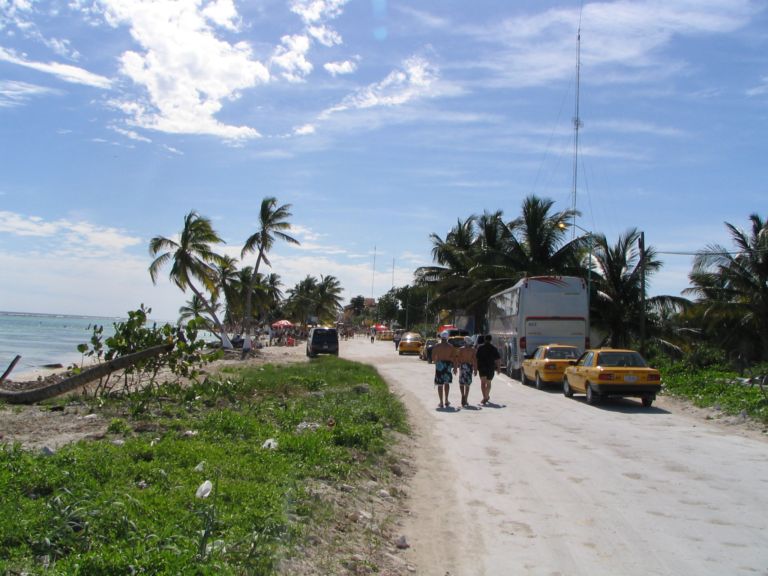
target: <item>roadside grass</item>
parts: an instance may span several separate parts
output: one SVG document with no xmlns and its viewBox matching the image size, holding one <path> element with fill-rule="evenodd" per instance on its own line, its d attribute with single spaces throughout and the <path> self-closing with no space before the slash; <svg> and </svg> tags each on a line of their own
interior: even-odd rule
<svg viewBox="0 0 768 576">
<path fill-rule="evenodd" d="M 71 444 L 50 455 L 5 445 L 0 448 L 0 574 L 276 574 L 281 560 L 299 554 L 302 538 L 315 522 L 333 522 L 326 505 L 312 496 L 312 484 L 353 483 L 374 471 L 381 475 L 392 434 L 407 433 L 406 410 L 371 367 L 335 358 L 324 358 L 308 363 L 229 369 L 206 381 L 188 386 L 166 385 L 116 399 L 90 400 L 96 410 L 110 420 L 106 438 Z"/>
<path fill-rule="evenodd" d="M 698 369 L 682 364 L 668 364 L 660 367 L 665 393 L 670 395 L 687 399 L 697 406 L 714 408 L 728 415 L 742 415 L 753 419 L 768 426 L 768 389 L 763 391 L 757 384 L 741 384 L 738 379 L 739 375 L 733 371 L 717 368 Z"/>
</svg>

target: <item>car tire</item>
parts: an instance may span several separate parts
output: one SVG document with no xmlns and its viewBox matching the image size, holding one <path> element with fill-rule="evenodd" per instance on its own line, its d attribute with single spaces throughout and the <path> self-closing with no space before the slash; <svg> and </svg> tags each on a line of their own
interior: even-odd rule
<svg viewBox="0 0 768 576">
<path fill-rule="evenodd" d="M 574 393 L 569 384 L 567 377 L 566 376 L 563 380 L 563 395 L 569 398 L 572 398 Z"/>
<path fill-rule="evenodd" d="M 654 399 L 652 396 L 644 396 L 641 398 L 642 406 L 646 408 L 650 408 L 652 406 Z"/>
<path fill-rule="evenodd" d="M 593 405 L 597 404 L 600 398 L 598 393 L 595 392 L 591 385 L 588 382 L 586 385 L 586 400 L 588 404 Z"/>
<path fill-rule="evenodd" d="M 544 386 L 544 385 L 543 381 L 542 381 L 539 373 L 536 373 L 535 378 L 535 386 L 537 390 L 543 390 Z"/>
</svg>

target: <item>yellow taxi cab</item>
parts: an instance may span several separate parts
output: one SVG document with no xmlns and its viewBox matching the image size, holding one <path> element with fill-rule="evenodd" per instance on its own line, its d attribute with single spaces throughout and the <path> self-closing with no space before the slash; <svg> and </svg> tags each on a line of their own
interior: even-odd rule
<svg viewBox="0 0 768 576">
<path fill-rule="evenodd" d="M 429 338 L 425 340 L 425 341 L 421 349 L 420 354 L 420 359 L 428 361 L 428 363 L 432 363 L 431 355 L 433 347 L 439 343 L 439 340 L 435 338 Z"/>
<path fill-rule="evenodd" d="M 549 344 L 537 348 L 532 357 L 524 360 L 522 364 L 522 378 L 523 384 L 535 383 L 535 387 L 540 390 L 547 384 L 556 383 L 560 385 L 563 381 L 563 373 L 570 362 L 579 358 L 579 349 L 575 346 L 556 344 Z"/>
<path fill-rule="evenodd" d="M 640 397 L 643 407 L 650 407 L 661 389 L 661 380 L 659 371 L 648 366 L 645 360 L 636 350 L 603 348 L 588 350 L 576 361 L 565 369 L 563 380 L 563 391 L 565 396 L 572 397 L 574 393 L 585 393 L 588 404 L 594 404 L 607 397 Z"/>
<path fill-rule="evenodd" d="M 394 339 L 394 335 L 393 331 L 385 330 L 377 333 L 377 339 L 381 341 L 391 341 Z"/>
<path fill-rule="evenodd" d="M 407 332 L 403 334 L 398 347 L 398 351 L 400 355 L 407 354 L 407 353 L 420 354 L 424 343 L 420 334 L 413 332 Z"/>
</svg>

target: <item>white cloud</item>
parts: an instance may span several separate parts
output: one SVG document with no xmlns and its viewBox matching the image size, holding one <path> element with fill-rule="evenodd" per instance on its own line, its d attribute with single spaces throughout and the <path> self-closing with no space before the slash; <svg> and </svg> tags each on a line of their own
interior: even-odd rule
<svg viewBox="0 0 768 576">
<path fill-rule="evenodd" d="M 651 123 L 628 120 L 606 120 L 590 122 L 590 128 L 613 132 L 624 133 L 647 134 L 659 136 L 674 137 L 679 137 L 685 135 L 681 130 L 673 127 L 656 125 Z"/>
<path fill-rule="evenodd" d="M 122 230 L 91 223 L 81 219 L 77 221 L 65 219 L 52 220 L 0 210 L 0 267 L 3 271 L 3 281 L 0 285 L 0 301 L 6 309 L 33 312 L 120 316 L 144 303 L 153 308 L 153 319 L 174 321 L 178 314 L 178 309 L 189 296 L 182 293 L 162 275 L 156 286 L 152 284 L 148 271 L 151 260 L 148 256 L 134 256 L 130 249 L 143 244 L 145 240 L 128 234 Z M 8 250 L 3 250 L 2 246 L 13 246 Z"/>
<path fill-rule="evenodd" d="M 0 80 L 0 108 L 8 108 L 22 105 L 32 97 L 56 93 L 58 91 L 36 85 L 23 82 L 11 81 L 4 81 Z"/>
<path fill-rule="evenodd" d="M 301 225 L 292 225 L 291 228 L 290 234 L 302 242 L 307 241 L 314 241 L 318 240 L 324 236 L 324 235 L 316 232 L 312 229 L 308 227 Z"/>
<path fill-rule="evenodd" d="M 316 133 L 316 127 L 312 124 L 306 124 L 299 127 L 294 130 L 294 134 L 298 136 L 309 135 Z"/>
<path fill-rule="evenodd" d="M 768 94 L 768 76 L 763 76 L 760 81 L 758 85 L 747 90 L 746 94 L 751 97 L 755 96 L 759 96 Z"/>
<path fill-rule="evenodd" d="M 123 128 L 116 126 L 112 126 L 111 129 L 115 132 L 124 136 L 132 140 L 148 143 L 152 143 L 152 140 L 148 138 L 143 136 L 132 130 L 127 130 Z"/>
<path fill-rule="evenodd" d="M 401 105 L 413 100 L 434 95 L 432 89 L 439 77 L 437 68 L 422 57 L 414 56 L 405 61 L 402 68 L 392 72 L 382 81 L 363 88 L 344 98 L 341 103 L 328 109 L 321 114 L 320 118 L 326 118 L 332 114 L 352 109 L 363 109 L 377 107 L 389 107 Z"/>
<path fill-rule="evenodd" d="M 594 2 L 585 4 L 580 19 L 578 9 L 551 9 L 537 14 L 510 18 L 494 26 L 480 28 L 456 27 L 462 32 L 491 47 L 484 58 L 473 63 L 495 72 L 497 83 L 518 86 L 538 86 L 550 81 L 573 76 L 577 27 L 581 20 L 581 57 L 583 65 L 592 70 L 593 81 L 612 82 L 628 82 L 638 73 L 643 80 L 650 71 L 658 77 L 667 77 L 680 71 L 684 63 L 666 60 L 661 52 L 675 36 L 733 32 L 745 24 L 759 7 L 748 0 L 711 0 L 707 2 L 654 0 L 626 0 L 613 2 Z"/>
<path fill-rule="evenodd" d="M 6 233 L 15 236 L 47 238 L 54 243 L 47 247 L 46 252 L 53 248 L 60 253 L 86 253 L 120 252 L 131 246 L 139 244 L 142 239 L 128 235 L 116 228 L 98 226 L 85 222 L 74 222 L 64 219 L 48 221 L 36 216 L 24 216 L 16 213 L 5 211 L 0 211 L 0 233 Z"/>
<path fill-rule="evenodd" d="M 398 5 L 397 10 L 405 14 L 409 17 L 409 20 L 416 21 L 420 26 L 437 30 L 442 30 L 450 28 L 453 24 L 448 19 L 434 15 L 430 13 L 404 5 Z"/>
<path fill-rule="evenodd" d="M 4 61 L 44 73 L 52 75 L 66 82 L 90 86 L 98 88 L 110 88 L 112 83 L 110 79 L 90 72 L 82 68 L 66 64 L 51 62 L 46 63 L 33 61 L 29 60 L 1 47 L 0 48 L 0 61 Z"/>
<path fill-rule="evenodd" d="M 279 75 L 289 82 L 302 82 L 313 71 L 314 67 L 308 56 L 313 40 L 327 48 L 342 44 L 342 37 L 337 31 L 326 25 L 326 21 L 333 19 L 340 15 L 344 6 L 348 0 L 294 0 L 291 4 L 291 11 L 299 15 L 305 25 L 304 33 L 282 36 L 280 45 L 275 49 L 270 64 L 282 70 Z"/>
<path fill-rule="evenodd" d="M 326 71 L 333 76 L 350 74 L 355 72 L 357 68 L 357 63 L 351 60 L 344 60 L 346 61 L 332 62 L 328 62 L 323 66 Z"/>
<path fill-rule="evenodd" d="M 306 24 L 311 24 L 335 18 L 341 14 L 344 6 L 349 0 L 294 0 L 291 4 L 291 11 L 299 15 Z"/>
<path fill-rule="evenodd" d="M 307 30 L 310 36 L 324 46 L 329 47 L 341 44 L 342 42 L 342 37 L 338 32 L 325 26 L 310 26 Z"/>
<path fill-rule="evenodd" d="M 310 41 L 308 37 L 304 35 L 287 35 L 282 37 L 282 44 L 276 48 L 274 55 L 272 56 L 271 63 L 283 70 L 281 76 L 290 82 L 301 82 L 313 70 L 313 66 L 306 57 L 310 47 Z"/>
<path fill-rule="evenodd" d="M 0 211 L 0 233 L 8 233 L 20 236 L 38 236 L 42 237 L 54 235 L 59 230 L 59 226 L 55 223 L 45 222 L 39 217 L 25 217 L 15 213 L 4 211 Z"/>
<path fill-rule="evenodd" d="M 239 25 L 237 13 L 231 0 L 212 2 L 161 0 L 151 3 L 128 0 L 105 0 L 105 17 L 112 26 L 126 25 L 142 51 L 126 51 L 120 58 L 121 71 L 132 81 L 146 90 L 146 100 L 122 98 L 111 102 L 127 114 L 136 126 L 164 132 L 184 134 L 208 134 L 231 140 L 239 140 L 260 137 L 258 131 L 251 127 L 224 124 L 216 119 L 225 102 L 238 99 L 242 91 L 269 81 L 269 72 L 263 64 L 253 58 L 251 47 L 245 42 L 231 43 L 216 36 L 216 27 L 235 32 Z"/>
</svg>

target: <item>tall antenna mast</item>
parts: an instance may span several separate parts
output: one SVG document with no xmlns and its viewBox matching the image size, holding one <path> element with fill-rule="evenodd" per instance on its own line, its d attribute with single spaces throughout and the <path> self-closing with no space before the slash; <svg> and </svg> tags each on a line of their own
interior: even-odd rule
<svg viewBox="0 0 768 576">
<path fill-rule="evenodd" d="M 374 297 L 374 283 L 375 279 L 376 257 L 376 246 L 374 246 L 373 264 L 372 271 L 372 279 L 371 296 L 372 300 Z"/>
<path fill-rule="evenodd" d="M 580 118 L 580 42 L 581 20 L 581 12 L 580 14 L 579 25 L 577 33 L 577 54 L 576 77 L 575 114 L 573 121 L 574 129 L 573 156 L 572 193 L 572 215 L 573 223 L 572 232 L 574 239 L 576 232 L 576 217 L 577 195 L 578 169 L 578 155 L 579 131 L 582 125 Z"/>
</svg>

